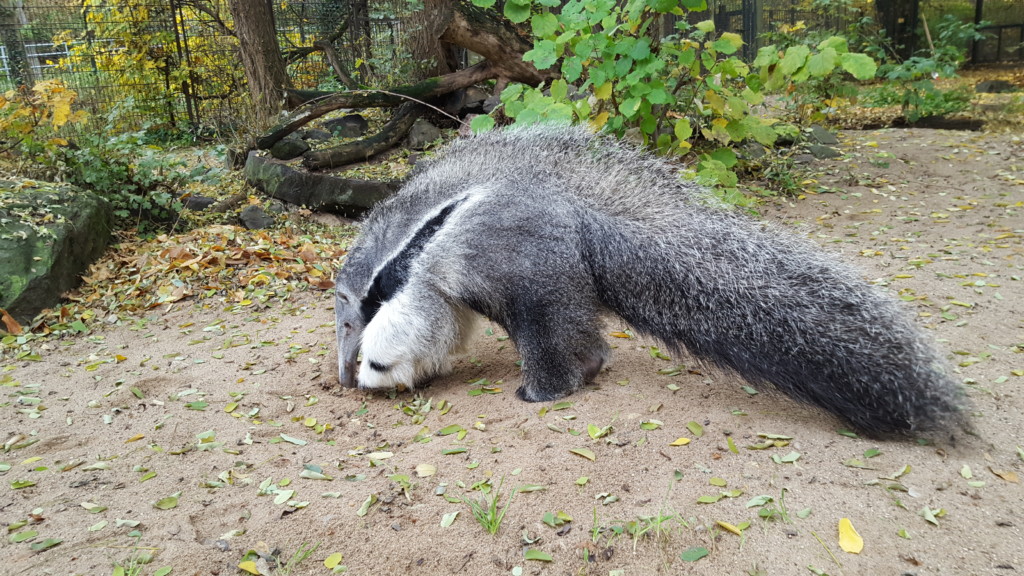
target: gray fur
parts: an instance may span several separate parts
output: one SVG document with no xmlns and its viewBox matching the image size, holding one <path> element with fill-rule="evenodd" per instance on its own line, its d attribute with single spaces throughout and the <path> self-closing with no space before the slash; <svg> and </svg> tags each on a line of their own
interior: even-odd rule
<svg viewBox="0 0 1024 576">
<path fill-rule="evenodd" d="M 623 143 L 576 128 L 543 126 L 492 132 L 453 144 L 445 153 L 418 170 L 401 191 L 375 208 L 366 218 L 361 235 L 337 278 L 337 312 L 341 384 L 352 387 L 356 381 L 356 354 L 363 348 L 358 381 L 361 388 L 413 387 L 450 368 L 448 357 L 466 339 L 473 311 L 491 318 L 507 330 L 523 359 L 523 382 L 516 395 L 527 401 L 548 401 L 569 394 L 595 376 L 610 355 L 601 333 L 600 315 L 609 311 L 678 352 L 685 351 L 735 371 L 752 383 L 769 382 L 793 397 L 831 411 L 868 434 L 901 433 L 937 427 L 958 416 L 963 398 L 940 358 L 900 305 L 805 239 L 715 206 L 698 186 L 680 179 L 673 166 Z M 401 287 L 391 293 L 378 288 L 387 283 Z"/>
</svg>

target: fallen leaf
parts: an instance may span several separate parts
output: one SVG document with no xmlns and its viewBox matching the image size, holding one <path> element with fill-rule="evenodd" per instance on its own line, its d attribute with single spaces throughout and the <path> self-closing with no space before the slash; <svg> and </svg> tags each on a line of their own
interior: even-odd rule
<svg viewBox="0 0 1024 576">
<path fill-rule="evenodd" d="M 595 453 L 591 450 L 586 448 L 580 448 L 578 449 L 571 449 L 570 452 L 577 455 L 585 458 L 591 461 L 596 461 L 596 457 Z"/>
<path fill-rule="evenodd" d="M 851 521 L 847 518 L 841 518 L 838 525 L 839 537 L 839 545 L 841 549 L 849 553 L 859 554 L 863 549 L 864 543 L 862 537 L 858 534 Z"/>
</svg>

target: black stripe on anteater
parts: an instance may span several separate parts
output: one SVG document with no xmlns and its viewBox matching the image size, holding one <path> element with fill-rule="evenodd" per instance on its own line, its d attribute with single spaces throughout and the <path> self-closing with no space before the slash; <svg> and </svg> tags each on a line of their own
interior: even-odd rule
<svg viewBox="0 0 1024 576">
<path fill-rule="evenodd" d="M 391 299 L 407 282 L 412 263 L 430 241 L 442 227 L 455 208 L 464 200 L 460 199 L 446 206 L 421 226 L 403 248 L 381 268 L 373 280 L 367 294 L 360 302 L 360 312 L 365 323 L 369 324 L 383 303 Z"/>
</svg>

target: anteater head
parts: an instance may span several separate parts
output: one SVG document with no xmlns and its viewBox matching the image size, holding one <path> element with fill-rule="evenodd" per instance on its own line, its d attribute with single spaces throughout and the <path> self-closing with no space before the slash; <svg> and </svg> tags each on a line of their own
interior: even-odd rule
<svg viewBox="0 0 1024 576">
<path fill-rule="evenodd" d="M 403 223 L 397 221 L 399 217 L 386 218 L 395 211 L 375 212 L 367 219 L 356 247 L 351 250 L 336 278 L 335 312 L 339 357 L 339 379 L 341 386 L 365 389 L 390 389 L 413 386 L 420 375 L 416 368 L 429 353 L 430 318 L 423 294 L 408 288 L 417 272 L 414 264 L 444 225 L 453 212 L 464 200 L 460 197 L 429 208 L 427 213 Z"/>
</svg>

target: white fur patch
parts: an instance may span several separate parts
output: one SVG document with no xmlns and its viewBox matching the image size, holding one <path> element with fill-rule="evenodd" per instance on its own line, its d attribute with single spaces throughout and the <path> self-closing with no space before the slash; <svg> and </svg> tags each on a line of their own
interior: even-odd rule
<svg viewBox="0 0 1024 576">
<path fill-rule="evenodd" d="M 358 374 L 359 389 L 385 390 L 398 389 L 413 389 L 432 378 L 451 371 L 450 354 L 462 351 L 478 315 L 467 309 L 453 310 L 445 301 L 429 290 L 415 285 L 407 286 L 393 298 L 383 304 L 362 334 L 362 358 Z"/>
</svg>

